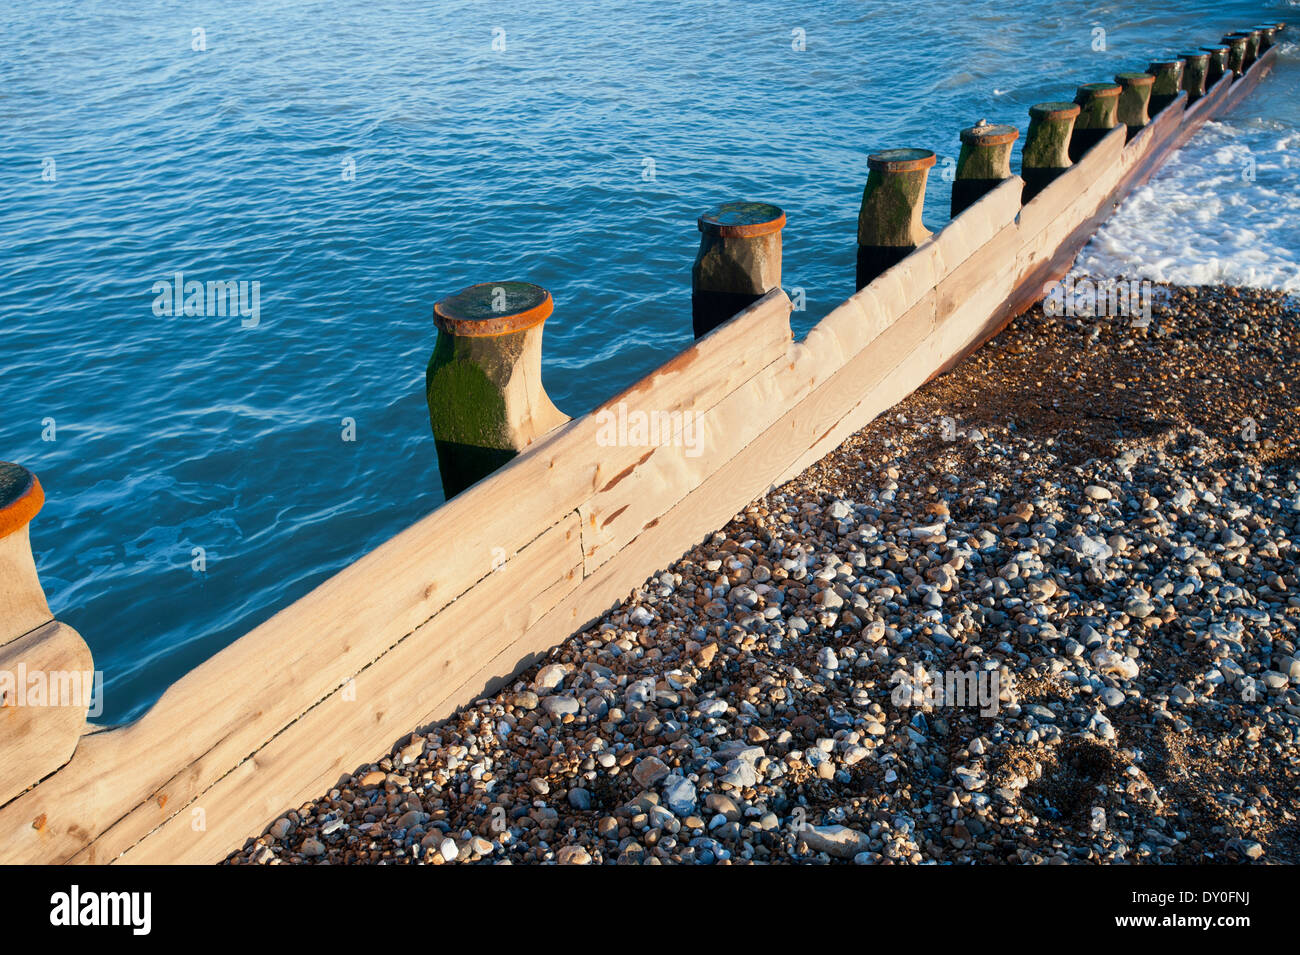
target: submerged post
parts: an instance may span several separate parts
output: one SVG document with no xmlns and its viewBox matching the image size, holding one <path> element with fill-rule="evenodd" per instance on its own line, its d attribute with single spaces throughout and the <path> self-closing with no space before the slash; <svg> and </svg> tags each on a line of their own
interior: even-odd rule
<svg viewBox="0 0 1300 955">
<path fill-rule="evenodd" d="M 1154 76 L 1155 81 L 1152 87 L 1149 104 L 1149 114 L 1154 117 L 1176 99 L 1182 87 L 1183 71 L 1182 60 L 1170 60 L 1154 61 L 1149 64 L 1147 72 Z"/>
<path fill-rule="evenodd" d="M 1069 146 L 1069 156 L 1072 162 L 1078 162 L 1087 150 L 1097 143 L 1116 125 L 1118 102 L 1122 87 L 1112 83 L 1091 83 L 1079 87 L 1074 102 L 1080 106 L 1080 112 L 1075 122 Z"/>
<path fill-rule="evenodd" d="M 723 204 L 698 218 L 697 223 L 702 238 L 692 270 L 692 316 L 694 336 L 700 338 L 781 284 L 782 250 L 781 232 L 786 222 L 785 213 L 776 205 L 758 202 L 734 202 Z"/>
<path fill-rule="evenodd" d="M 1187 51 L 1179 53 L 1179 57 L 1184 64 L 1183 71 L 1183 89 L 1188 93 L 1188 106 L 1205 95 L 1207 86 L 1209 54 L 1201 51 Z"/>
<path fill-rule="evenodd" d="M 1116 75 L 1115 79 L 1122 89 L 1117 111 L 1118 120 L 1127 126 L 1126 141 L 1131 141 L 1137 133 L 1150 122 L 1149 102 L 1155 79 L 1150 73 L 1122 73 Z"/>
<path fill-rule="evenodd" d="M 549 291 L 524 281 L 476 284 L 437 302 L 433 310 L 438 336 L 426 373 L 426 397 L 445 495 L 448 499 L 503 465 L 542 435 L 569 419 L 552 404 L 541 383 L 542 326 L 554 307 Z"/>
<path fill-rule="evenodd" d="M 950 207 L 951 215 L 955 217 L 1004 180 L 1011 177 L 1010 160 L 1013 144 L 1020 132 L 1013 126 L 981 122 L 977 125 L 961 130 L 959 136 L 961 143 Z"/>
<path fill-rule="evenodd" d="M 1201 50 L 1207 54 L 1208 59 L 1207 63 L 1206 86 L 1207 90 L 1213 87 L 1229 70 L 1228 61 L 1230 48 L 1224 45 L 1202 47 Z"/>
<path fill-rule="evenodd" d="M 934 151 L 914 148 L 900 148 L 868 155 L 869 174 L 864 190 L 859 214 L 856 283 L 858 290 L 903 258 L 931 235 L 921 222 L 928 171 L 937 162 Z"/>
<path fill-rule="evenodd" d="M 1022 156 L 1022 178 L 1025 184 L 1022 194 L 1022 203 L 1029 202 L 1072 164 L 1069 154 L 1069 146 L 1075 121 L 1081 111 L 1078 104 L 1064 102 L 1050 102 L 1033 105 L 1029 110 L 1031 119 Z"/>
<path fill-rule="evenodd" d="M 1244 63 L 1248 38 L 1244 35 L 1238 34 L 1228 34 L 1221 37 L 1221 42 L 1229 47 L 1228 65 L 1234 76 L 1239 77 L 1244 71 Z"/>
</svg>

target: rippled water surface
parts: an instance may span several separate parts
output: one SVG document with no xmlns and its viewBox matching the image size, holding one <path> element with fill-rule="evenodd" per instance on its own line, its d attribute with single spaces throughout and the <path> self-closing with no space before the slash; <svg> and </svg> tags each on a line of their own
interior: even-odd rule
<svg viewBox="0 0 1300 955">
<path fill-rule="evenodd" d="M 40 474 L 49 499 L 31 532 L 42 578 L 56 614 L 83 633 L 106 677 L 105 722 L 138 716 L 175 678 L 442 502 L 422 391 L 434 300 L 473 282 L 523 278 L 551 288 L 557 308 L 547 327 L 545 379 L 557 406 L 576 415 L 643 375 L 690 342 L 689 271 L 698 237 L 694 218 L 712 203 L 739 198 L 771 200 L 786 208 L 785 285 L 806 289 L 801 331 L 852 292 L 855 224 L 869 150 L 913 144 L 955 157 L 958 129 L 983 117 L 1024 127 L 1027 106 L 1178 49 L 1266 19 L 1300 22 L 1300 11 L 1281 3 L 976 3 L 832 2 L 491 2 L 37 3 L 0 11 L 0 234 L 3 238 L 0 458 L 22 462 Z M 1224 208 L 1247 214 L 1254 200 L 1211 168 L 1218 148 L 1234 167 L 1241 143 L 1291 143 L 1261 160 L 1260 182 L 1285 164 L 1295 202 L 1295 54 L 1275 79 L 1273 129 L 1253 101 L 1211 133 L 1193 172 Z M 260 282 L 259 319 L 155 316 L 153 285 L 180 271 L 188 278 Z M 1112 254 L 1172 255 L 1169 275 L 1190 252 L 1167 221 L 1114 238 Z M 950 185 L 932 175 L 926 224 L 944 224 Z M 1285 275 L 1280 255 L 1265 254 L 1258 276 Z M 1291 258 L 1295 231 L 1268 232 Z"/>
</svg>

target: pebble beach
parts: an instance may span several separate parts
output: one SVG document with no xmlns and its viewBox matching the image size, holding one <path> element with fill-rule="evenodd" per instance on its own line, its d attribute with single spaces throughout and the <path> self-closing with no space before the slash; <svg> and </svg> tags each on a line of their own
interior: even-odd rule
<svg viewBox="0 0 1300 955">
<path fill-rule="evenodd" d="M 1036 306 L 951 372 L 929 382 L 793 481 L 772 491 L 497 693 L 407 737 L 309 804 L 291 807 L 226 861 L 233 864 L 904 864 L 1300 863 L 1300 569 L 1300 456 L 1297 452 L 1300 305 L 1284 293 L 1242 288 L 1157 286 L 1150 324 L 1137 328 L 1129 317 L 1051 317 Z"/>
</svg>

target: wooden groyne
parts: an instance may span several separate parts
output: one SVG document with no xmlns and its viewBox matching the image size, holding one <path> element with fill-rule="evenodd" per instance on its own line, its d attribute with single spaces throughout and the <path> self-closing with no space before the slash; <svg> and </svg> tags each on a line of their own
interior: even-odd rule
<svg viewBox="0 0 1300 955">
<path fill-rule="evenodd" d="M 1276 57 L 1267 29 L 1237 36 L 1206 58 L 1206 91 L 1180 89 L 1154 114 L 1151 83 L 1116 80 L 1119 92 L 1089 88 L 1072 103 L 1037 106 L 1026 142 L 1031 182 L 1008 173 L 1008 129 L 972 127 L 962 136 L 966 179 L 957 216 L 933 236 L 918 228 L 928 151 L 894 150 L 872 157 L 859 232 L 859 291 L 794 342 L 779 273 L 779 208 L 755 203 L 702 218 L 695 319 L 702 338 L 656 371 L 586 415 L 567 421 L 540 387 L 541 331 L 551 300 L 534 286 L 505 289 L 496 309 L 495 285 L 439 303 L 440 340 L 429 368 L 430 411 L 444 469 L 463 489 L 442 506 L 190 672 L 135 723 L 110 730 L 88 726 L 84 697 L 23 706 L 4 688 L 4 763 L 0 775 L 0 862 L 201 862 L 218 860 L 285 810 L 317 795 L 403 735 L 488 692 L 592 620 L 764 492 L 799 473 L 924 382 L 953 365 L 1045 294 L 1103 219 L 1206 121 L 1229 110 L 1268 73 Z M 7 465 L 0 475 L 0 674 L 45 674 L 47 688 L 94 669 L 80 636 L 51 618 L 32 561 L 25 528 L 41 505 L 40 484 L 22 468 Z M 758 297 L 733 318 L 708 330 L 729 296 Z M 1089 119 L 1072 161 L 1074 118 L 1087 110 Z M 659 422 L 655 439 L 640 425 Z"/>
</svg>

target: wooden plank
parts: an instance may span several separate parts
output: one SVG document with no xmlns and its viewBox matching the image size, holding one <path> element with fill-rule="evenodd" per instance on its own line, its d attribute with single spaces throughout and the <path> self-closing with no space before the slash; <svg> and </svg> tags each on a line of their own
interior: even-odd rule
<svg viewBox="0 0 1300 955">
<path fill-rule="evenodd" d="M 72 756 L 83 731 L 95 688 L 94 668 L 91 653 L 77 631 L 57 621 L 52 621 L 0 646 L 0 729 L 4 758 L 0 762 L 0 793 L 15 795 L 62 767 Z"/>
<path fill-rule="evenodd" d="M 554 431 L 528 452 L 344 570 L 182 678 L 135 724 L 100 734 L 59 773 L 0 812 L 0 834 L 47 816 L 42 853 L 65 859 L 123 817 L 168 797 L 172 805 L 184 804 L 313 705 L 488 574 L 584 500 L 633 449 L 600 448 L 592 414 Z M 788 299 L 778 289 L 624 393 L 668 407 L 696 402 L 705 407 L 784 349 L 789 340 Z M 121 836 L 124 843 L 143 836 L 143 830 Z M 194 726 L 194 732 L 175 733 L 176 725 Z M 9 858 L 7 845 L 0 841 L 0 860 Z M 31 849 L 19 838 L 15 852 Z M 280 661 L 272 672 L 265 661 Z"/>
<path fill-rule="evenodd" d="M 335 691 L 184 807 L 167 818 L 152 804 L 137 811 L 152 812 L 155 829 L 143 841 L 120 844 L 112 828 L 81 854 L 79 861 L 107 861 L 124 852 L 123 862 L 214 862 L 283 813 L 335 784 L 340 777 L 369 762 L 412 729 L 434 703 L 460 687 L 467 677 L 543 618 L 561 599 L 573 591 L 581 580 L 581 549 L 576 515 L 571 513 L 510 561 L 355 676 L 351 686 Z M 195 810 L 202 810 L 203 828 L 194 828 Z"/>
<path fill-rule="evenodd" d="M 1117 127 L 1100 140 L 1075 164 L 1058 177 L 1022 208 L 1018 220 L 1022 234 L 1030 238 L 1038 235 L 1070 215 L 1070 210 L 1078 204 L 1080 196 L 1097 182 L 1116 176 L 1125 143 L 1125 130 Z"/>
</svg>

